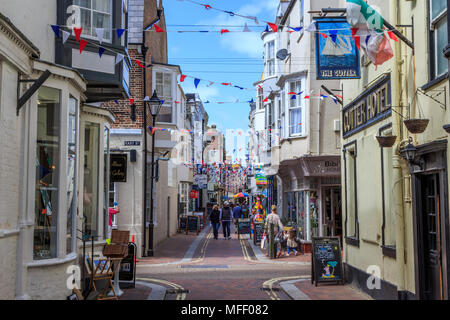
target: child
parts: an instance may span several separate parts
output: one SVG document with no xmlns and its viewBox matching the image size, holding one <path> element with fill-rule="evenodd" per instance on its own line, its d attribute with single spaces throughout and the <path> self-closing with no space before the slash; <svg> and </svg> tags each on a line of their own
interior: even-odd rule
<svg viewBox="0 0 450 320">
<path fill-rule="evenodd" d="M 297 243 L 295 238 L 296 232 L 295 234 L 295 230 L 291 230 L 290 229 L 289 234 L 287 237 L 287 254 L 289 257 L 291 249 L 295 254 L 297 256 L 298 254 L 296 249 L 297 247 Z"/>
<path fill-rule="evenodd" d="M 278 252 L 277 257 L 284 256 L 288 256 L 288 254 L 286 254 L 287 244 L 287 236 L 286 231 L 282 231 L 280 238 L 279 247 L 279 249 L 277 246 L 277 250 Z"/>
</svg>

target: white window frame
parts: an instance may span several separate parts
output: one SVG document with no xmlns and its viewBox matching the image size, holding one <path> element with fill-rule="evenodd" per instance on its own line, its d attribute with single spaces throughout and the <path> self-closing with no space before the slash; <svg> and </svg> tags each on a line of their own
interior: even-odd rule
<svg viewBox="0 0 450 320">
<path fill-rule="evenodd" d="M 448 8 L 447 8 L 439 13 L 434 19 L 433 16 L 433 0 L 429 0 L 429 7 L 430 25 L 429 27 L 431 32 L 433 33 L 434 49 L 434 58 L 433 56 L 434 62 L 433 60 L 434 68 L 434 75 L 433 73 L 434 78 L 437 78 L 448 72 L 448 68 L 447 66 L 447 70 L 441 73 L 438 73 L 438 65 L 439 55 L 442 55 L 442 52 L 439 52 L 438 47 L 438 38 L 436 26 L 437 25 L 442 22 L 447 20 L 447 16 Z"/>
<path fill-rule="evenodd" d="M 264 108 L 264 104 L 263 99 L 264 101 L 264 96 L 263 89 L 262 89 L 258 87 L 257 89 L 258 103 L 258 110 L 262 110 Z"/>
<path fill-rule="evenodd" d="M 176 97 L 176 86 L 177 82 L 175 78 L 175 72 L 171 70 L 164 69 L 153 69 L 153 89 L 152 91 L 156 90 L 159 98 L 164 101 L 162 108 L 171 108 L 172 117 L 170 122 L 164 121 L 160 121 L 159 115 L 156 122 L 161 123 L 176 124 L 177 115 L 177 111 L 174 105 L 174 97 Z M 164 81 L 167 74 L 170 78 L 170 96 L 164 96 Z M 163 94 L 160 94 L 159 90 L 157 90 L 157 74 L 159 73 L 163 74 L 162 84 L 163 88 Z"/>
<path fill-rule="evenodd" d="M 85 32 L 85 28 L 83 28 L 82 35 L 84 37 L 89 39 L 93 39 L 97 40 L 98 38 L 96 34 L 95 28 L 97 28 L 97 27 L 93 25 L 93 21 L 94 13 L 95 12 L 103 14 L 106 14 L 110 16 L 110 26 L 109 26 L 111 38 L 106 38 L 106 32 L 102 42 L 112 43 L 113 35 L 113 21 L 114 15 L 113 17 L 114 9 L 114 4 L 112 0 L 107 0 L 105 1 L 110 1 L 110 4 L 111 12 L 105 12 L 93 9 L 92 6 L 92 1 L 94 0 L 89 0 L 91 3 L 91 8 L 88 8 L 77 5 L 76 6 L 84 10 L 90 11 L 91 16 L 90 18 L 91 23 L 90 27 L 91 31 L 91 34 L 86 34 Z M 79 21 L 81 22 L 81 16 Z M 82 24 L 81 27 L 83 27 Z M 81 10 L 80 13 L 81 14 Z"/>
<path fill-rule="evenodd" d="M 287 81 L 286 96 L 285 96 L 287 103 L 286 109 L 288 126 L 287 134 L 289 137 L 293 137 L 304 136 L 305 126 L 304 120 L 305 118 L 305 105 L 304 100 L 301 95 L 296 95 L 296 99 L 292 101 L 292 95 L 289 95 L 289 92 L 291 92 L 291 83 L 300 83 L 300 90 L 298 90 L 298 86 L 294 91 L 297 93 L 303 90 L 304 83 L 304 79 L 300 78 L 301 79 L 294 79 L 288 82 Z M 292 133 L 291 120 L 291 111 L 295 110 L 300 108 L 301 112 L 301 119 L 302 123 L 300 132 L 296 133 Z M 291 106 L 291 102 L 295 101 L 296 106 Z"/>
<path fill-rule="evenodd" d="M 274 76 L 276 75 L 275 58 L 275 40 L 271 40 L 266 43 L 265 48 L 265 77 L 269 77 Z M 271 67 L 273 64 L 273 72 L 270 72 L 272 68 Z M 270 50 L 272 45 L 274 50 Z"/>
</svg>

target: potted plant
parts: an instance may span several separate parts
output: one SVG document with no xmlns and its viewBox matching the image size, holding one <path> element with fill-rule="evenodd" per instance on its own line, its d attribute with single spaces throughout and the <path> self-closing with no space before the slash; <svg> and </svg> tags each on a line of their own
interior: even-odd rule
<svg viewBox="0 0 450 320">
<path fill-rule="evenodd" d="M 376 140 L 377 139 L 380 146 L 383 147 L 388 147 L 388 148 L 393 146 L 397 138 L 397 136 L 376 136 Z"/>
<path fill-rule="evenodd" d="M 404 120 L 404 123 L 410 133 L 414 134 L 423 133 L 427 127 L 430 120 L 428 119 L 407 119 L 409 120 Z"/>
</svg>

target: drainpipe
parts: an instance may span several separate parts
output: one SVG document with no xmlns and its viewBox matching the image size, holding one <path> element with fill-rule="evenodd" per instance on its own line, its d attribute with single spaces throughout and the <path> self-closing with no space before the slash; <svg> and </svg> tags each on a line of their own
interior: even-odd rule
<svg viewBox="0 0 450 320">
<path fill-rule="evenodd" d="M 397 275 L 397 287 L 399 292 L 405 290 L 405 244 L 405 232 L 403 198 L 404 191 L 403 188 L 402 159 L 399 153 L 399 145 L 398 143 L 392 158 L 393 164 L 393 180 L 394 184 L 393 191 L 395 222 L 397 227 L 396 234 L 396 260 L 398 277 Z M 395 106 L 402 106 L 402 83 L 403 69 L 402 50 L 400 42 L 395 42 L 395 56 L 396 60 L 393 74 L 397 89 L 394 93 L 395 101 Z M 397 141 L 403 141 L 401 126 L 402 124 L 402 119 L 397 113 L 393 113 L 392 120 L 392 127 L 393 135 L 398 136 Z M 395 14 L 395 24 L 399 24 L 399 13 L 397 9 L 399 5 L 399 0 L 390 2 L 390 9 L 394 16 Z M 399 113 L 403 113 L 403 108 L 399 108 Z"/>
<path fill-rule="evenodd" d="M 319 90 L 319 96 L 320 94 L 318 101 L 317 123 L 317 155 L 320 155 L 321 145 L 321 108 L 322 100 L 321 96 L 322 92 L 323 91 Z"/>
</svg>

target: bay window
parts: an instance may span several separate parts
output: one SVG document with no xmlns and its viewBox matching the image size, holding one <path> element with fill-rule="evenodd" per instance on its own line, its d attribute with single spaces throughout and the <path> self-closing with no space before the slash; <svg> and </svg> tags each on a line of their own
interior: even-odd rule
<svg viewBox="0 0 450 320">
<path fill-rule="evenodd" d="M 303 103 L 303 99 L 301 99 L 301 95 L 295 95 L 295 100 L 293 99 L 294 95 L 288 95 L 289 101 L 289 132 L 290 136 L 297 135 L 301 135 L 303 130 L 302 115 Z M 289 83 L 289 92 L 293 92 L 298 93 L 302 91 L 301 81 L 293 81 Z"/>
<path fill-rule="evenodd" d="M 35 260 L 57 258 L 57 233 L 58 211 L 59 177 L 60 133 L 60 122 L 61 94 L 60 90 L 46 87 L 41 87 L 38 92 L 37 131 L 36 166 L 35 207 L 34 237 L 33 256 Z"/>
<path fill-rule="evenodd" d="M 112 13 L 113 7 L 112 0 L 73 0 L 73 4 L 80 7 L 80 25 L 83 29 L 82 31 L 82 35 L 87 38 L 92 38 L 97 39 L 96 28 L 104 28 L 104 34 L 103 41 L 110 42 L 112 41 Z"/>
<path fill-rule="evenodd" d="M 98 215 L 99 171 L 99 155 L 100 129 L 100 125 L 95 123 L 86 122 L 85 129 L 84 158 L 84 172 L 83 209 L 83 233 L 94 236 L 98 235 Z"/>
<path fill-rule="evenodd" d="M 265 53 L 265 69 L 266 77 L 274 76 L 275 74 L 275 41 L 271 41 L 266 44 Z"/>
<path fill-rule="evenodd" d="M 74 251 L 75 226 L 76 220 L 75 221 L 77 206 L 77 199 L 76 195 L 77 185 L 77 170 L 78 132 L 78 101 L 70 95 L 68 107 L 68 124 L 67 131 L 68 135 L 67 137 L 68 141 L 67 158 L 67 179 L 68 177 L 67 186 L 68 184 L 67 193 L 67 230 L 66 253 L 68 254 Z"/>
<path fill-rule="evenodd" d="M 172 85 L 173 81 L 172 79 L 173 73 L 155 72 L 156 87 L 156 91 L 159 98 L 165 101 L 158 116 L 158 122 L 172 123 L 174 120 L 172 109 L 172 104 L 173 100 L 172 95 Z"/>
<path fill-rule="evenodd" d="M 430 0 L 430 37 L 430 50 L 431 74 L 431 78 L 434 79 L 447 73 L 448 71 L 448 60 L 443 54 L 443 50 L 448 43 L 447 32 L 447 0 Z"/>
</svg>

